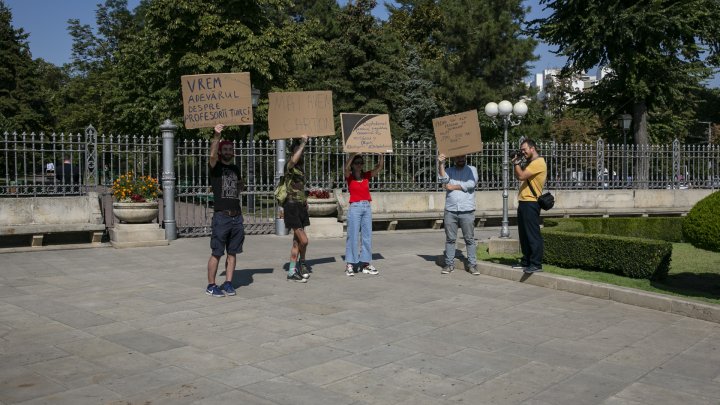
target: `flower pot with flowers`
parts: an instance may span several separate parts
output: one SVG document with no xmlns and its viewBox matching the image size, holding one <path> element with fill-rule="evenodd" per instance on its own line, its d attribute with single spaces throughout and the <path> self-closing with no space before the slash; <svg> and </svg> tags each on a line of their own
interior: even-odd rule
<svg viewBox="0 0 720 405">
<path fill-rule="evenodd" d="M 335 215 L 337 210 L 337 201 L 331 194 L 329 190 L 318 188 L 312 188 L 308 193 L 307 203 L 308 205 L 308 215 L 312 217 L 318 217 Z"/>
<path fill-rule="evenodd" d="M 114 199 L 113 206 L 113 213 L 118 220 L 125 223 L 149 223 L 158 216 L 158 201 L 159 187 L 157 179 L 150 176 L 138 176 L 131 171 L 118 177 L 113 183 L 112 190 Z"/>
</svg>

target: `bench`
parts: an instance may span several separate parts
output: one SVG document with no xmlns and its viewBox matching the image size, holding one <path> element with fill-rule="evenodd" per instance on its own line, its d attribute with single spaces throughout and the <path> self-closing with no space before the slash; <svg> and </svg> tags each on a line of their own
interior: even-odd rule
<svg viewBox="0 0 720 405">
<path fill-rule="evenodd" d="M 387 222 L 386 230 L 395 230 L 399 221 L 427 221 L 429 226 L 436 230 L 442 226 L 444 214 L 445 192 L 372 192 L 373 201 L 371 205 L 373 222 Z M 343 193 L 341 189 L 335 189 L 333 192 L 338 202 L 338 221 L 346 223 L 347 219 L 347 211 L 349 207 L 349 194 Z"/>
<path fill-rule="evenodd" d="M 30 245 L 34 247 L 42 246 L 44 236 L 49 234 L 73 232 L 78 233 L 89 233 L 89 243 L 100 243 L 105 230 L 105 226 L 101 210 L 100 200 L 97 193 L 91 192 L 86 195 L 79 196 L 45 197 L 0 198 L 0 236 L 31 235 Z"/>
<path fill-rule="evenodd" d="M 661 189 L 655 190 L 551 190 L 556 200 L 554 208 L 548 211 L 541 211 L 542 217 L 601 216 L 659 216 L 686 215 L 696 202 L 708 195 L 713 191 L 704 189 L 672 190 Z M 442 226 L 444 214 L 445 192 L 372 192 L 372 213 L 374 222 L 387 222 L 386 230 L 395 230 L 399 221 L 428 221 L 431 228 L 437 229 Z M 476 226 L 483 226 L 489 218 L 502 218 L 502 190 L 475 191 L 476 209 Z M 343 193 L 340 188 L 332 190 L 338 202 L 338 221 L 346 223 L 349 194 Z M 515 218 L 517 214 L 517 190 L 510 190 L 508 201 L 508 217 Z"/>
</svg>

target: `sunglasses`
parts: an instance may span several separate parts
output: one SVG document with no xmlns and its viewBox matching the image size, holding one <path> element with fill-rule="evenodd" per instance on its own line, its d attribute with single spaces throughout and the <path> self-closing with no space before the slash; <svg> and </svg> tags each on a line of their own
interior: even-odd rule
<svg viewBox="0 0 720 405">
<path fill-rule="evenodd" d="M 361 161 L 356 161 L 352 163 L 355 164 L 361 164 L 361 165 L 365 163 Z"/>
</svg>

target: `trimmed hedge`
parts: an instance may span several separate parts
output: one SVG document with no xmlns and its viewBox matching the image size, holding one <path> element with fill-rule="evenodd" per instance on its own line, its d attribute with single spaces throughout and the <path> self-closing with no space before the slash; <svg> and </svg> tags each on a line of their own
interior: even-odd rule
<svg viewBox="0 0 720 405">
<path fill-rule="evenodd" d="M 555 227 L 552 229 L 560 231 L 621 236 L 659 240 L 678 243 L 683 241 L 683 224 L 686 220 L 681 217 L 633 217 L 631 218 L 581 218 L 545 219 L 545 225 Z"/>
<path fill-rule="evenodd" d="M 568 232 L 545 228 L 542 232 L 544 241 L 544 262 L 558 266 L 613 273 L 633 278 L 660 279 L 665 278 L 669 271 L 672 251 L 672 244 L 665 241 L 596 234 L 588 234 L 577 232 Z"/>
<path fill-rule="evenodd" d="M 686 217 L 682 227 L 684 238 L 697 248 L 718 252 L 720 252 L 720 190 L 713 193 L 696 203 Z"/>
</svg>

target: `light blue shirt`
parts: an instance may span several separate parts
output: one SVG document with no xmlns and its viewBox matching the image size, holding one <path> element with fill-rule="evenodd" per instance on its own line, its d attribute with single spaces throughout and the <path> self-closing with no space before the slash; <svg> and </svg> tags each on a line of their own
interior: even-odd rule
<svg viewBox="0 0 720 405">
<path fill-rule="evenodd" d="M 450 211 L 471 211 L 475 210 L 475 198 L 474 194 L 478 179 L 477 169 L 473 166 L 466 164 L 461 170 L 454 166 L 446 168 L 444 177 L 438 175 L 438 179 L 442 184 L 461 185 L 461 190 L 446 191 L 446 195 L 445 210 Z"/>
</svg>

